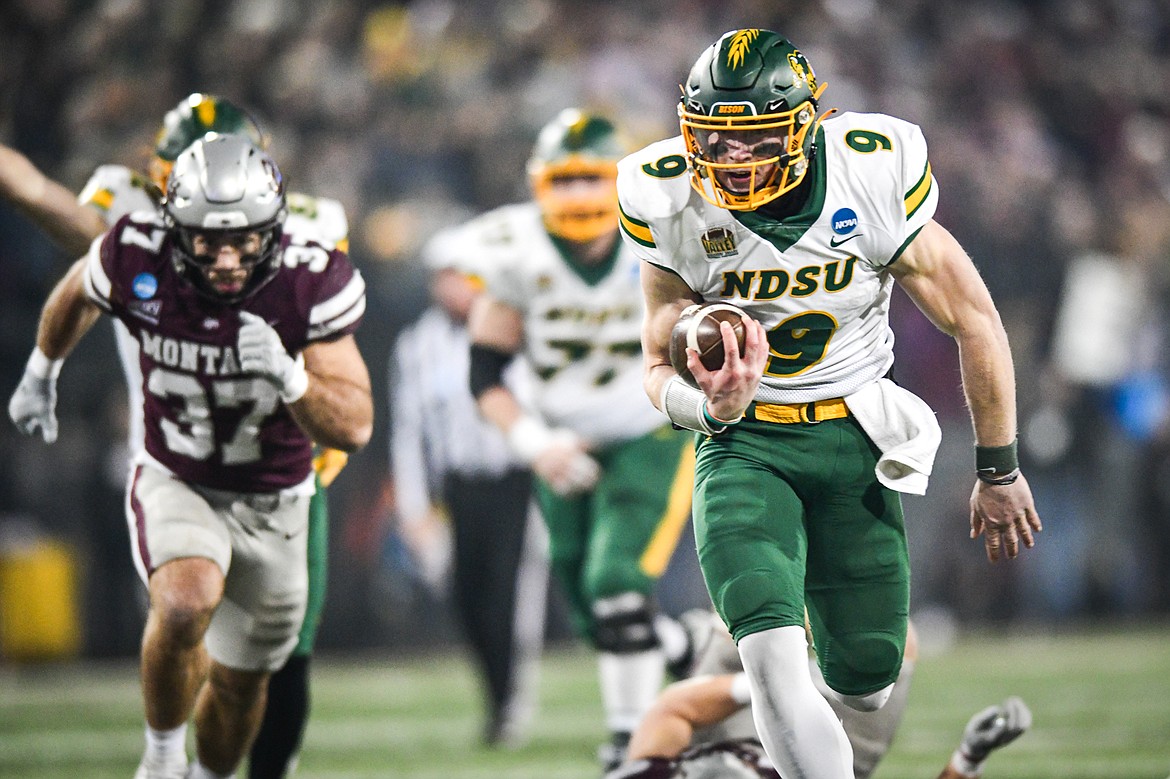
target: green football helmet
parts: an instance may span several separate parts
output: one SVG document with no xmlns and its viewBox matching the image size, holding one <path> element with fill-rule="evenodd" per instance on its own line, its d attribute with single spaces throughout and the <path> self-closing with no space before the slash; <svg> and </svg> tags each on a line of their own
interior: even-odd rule
<svg viewBox="0 0 1170 779">
<path fill-rule="evenodd" d="M 209 133 L 244 135 L 261 149 L 267 147 L 266 137 L 255 120 L 244 110 L 225 98 L 203 93 L 193 93 L 183 100 L 174 108 L 168 111 L 156 136 L 154 152 L 150 172 L 152 181 L 163 191 L 166 186 L 166 181 L 174 162 L 183 151 Z"/>
<path fill-rule="evenodd" d="M 605 118 L 576 109 L 565 109 L 541 130 L 527 167 L 534 196 L 541 209 L 546 228 L 550 233 L 574 242 L 586 242 L 617 229 L 617 194 L 616 190 L 617 162 L 628 152 L 613 124 Z M 587 195 L 560 191 L 555 185 L 560 180 L 573 178 L 596 179 L 603 184 Z"/>
<path fill-rule="evenodd" d="M 818 101 L 826 85 L 818 83 L 809 61 L 786 39 L 774 32 L 758 29 L 741 29 L 726 33 L 699 57 L 688 76 L 678 110 L 682 132 L 688 151 L 692 187 L 709 202 L 729 210 L 752 210 L 796 188 L 807 172 L 816 135 Z"/>
</svg>

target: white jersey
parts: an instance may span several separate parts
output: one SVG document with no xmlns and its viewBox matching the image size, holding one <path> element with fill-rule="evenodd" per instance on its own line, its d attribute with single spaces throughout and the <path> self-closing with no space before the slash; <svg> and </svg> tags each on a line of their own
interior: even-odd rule
<svg viewBox="0 0 1170 779">
<path fill-rule="evenodd" d="M 466 256 L 476 258 L 465 270 L 480 276 L 492 296 L 522 313 L 524 328 L 523 353 L 535 376 L 534 408 L 552 426 L 568 428 L 595 446 L 637 438 L 667 422 L 650 402 L 643 389 L 640 337 L 643 307 L 637 257 L 618 240 L 612 256 L 600 267 L 582 267 L 562 253 L 544 226 L 536 203 L 500 207 L 468 223 L 456 238 L 466 246 Z"/>
<path fill-rule="evenodd" d="M 147 177 L 123 165 L 102 165 L 96 169 L 78 196 L 79 202 L 99 210 L 107 227 L 111 227 L 124 215 L 139 211 L 158 212 L 160 193 Z M 347 252 L 348 226 L 343 207 L 338 201 L 295 193 L 287 195 L 288 213 L 284 227 L 285 233 L 318 243 L 327 249 L 336 248 Z M 138 344 L 125 325 L 114 319 L 116 342 L 126 381 L 130 408 L 128 438 L 131 461 L 144 450 L 144 436 L 142 382 L 139 365 Z"/>
<path fill-rule="evenodd" d="M 894 337 L 887 318 L 893 279 L 888 269 L 935 212 L 938 195 L 927 158 L 926 143 L 918 127 L 887 115 L 847 113 L 824 121 L 817 135 L 817 155 L 808 175 L 813 178 L 808 200 L 800 212 L 777 222 L 756 212 L 731 212 L 708 203 L 691 187 L 682 137 L 657 142 L 629 156 L 620 163 L 618 185 L 623 237 L 639 258 L 676 274 L 707 301 L 727 301 L 744 309 L 766 329 L 771 352 L 756 399 L 763 402 L 798 403 L 847 395 L 886 374 L 892 365 Z"/>
</svg>

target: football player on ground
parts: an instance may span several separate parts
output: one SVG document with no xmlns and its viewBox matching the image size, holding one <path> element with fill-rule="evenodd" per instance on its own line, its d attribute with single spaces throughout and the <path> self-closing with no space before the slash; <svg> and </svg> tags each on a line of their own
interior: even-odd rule
<svg viewBox="0 0 1170 779">
<path fill-rule="evenodd" d="M 654 700 L 664 680 L 665 663 L 679 660 L 687 651 L 686 633 L 677 622 L 655 612 L 654 587 L 669 561 L 689 515 L 693 453 L 688 434 L 672 429 L 642 394 L 639 332 L 642 312 L 637 259 L 619 240 L 616 215 L 616 162 L 625 151 L 612 124 L 604 118 L 571 109 L 561 113 L 541 131 L 528 167 L 535 201 L 501 208 L 475 219 L 465 232 L 476 252 L 472 271 L 484 277 L 486 289 L 471 313 L 471 385 L 482 413 L 504 431 L 511 445 L 538 475 L 537 495 L 549 529 L 551 567 L 568 598 L 577 630 L 598 650 L 601 697 L 611 741 L 598 756 L 607 767 L 619 762 L 630 733 Z M 534 413 L 525 413 L 501 380 L 506 366 L 520 352 L 536 374 Z"/>
<path fill-rule="evenodd" d="M 717 616 L 712 613 L 693 677 L 668 686 L 633 735 L 626 764 L 607 775 L 606 779 L 679 779 L 683 777 L 704 776 L 750 779 L 757 777 L 777 779 L 777 774 L 760 745 L 750 712 L 749 685 L 733 640 Z M 989 753 L 1015 740 L 1031 726 L 1031 712 L 1021 699 L 1013 697 L 978 712 L 968 721 L 960 744 L 937 779 L 973 779 L 980 776 Z M 828 697 L 854 749 L 854 779 L 869 779 L 889 748 L 901 720 L 902 706 L 894 706 L 894 698 L 877 712 L 862 713 L 848 708 Z M 916 642 L 913 630 L 907 638 L 907 655 L 903 664 L 903 675 L 916 658 Z M 810 668 L 819 689 L 826 690 L 815 663 L 810 660 Z M 905 681 L 900 677 L 894 697 L 901 692 Z"/>
<path fill-rule="evenodd" d="M 77 198 L 61 184 L 48 178 L 20 153 L 0 144 L 0 196 L 12 203 L 74 257 L 85 255 L 91 243 L 124 215 L 138 210 L 157 210 L 168 174 L 178 154 L 207 133 L 242 134 L 263 147 L 267 139 L 254 119 L 228 99 L 195 92 L 167 113 L 156 138 L 147 176 L 122 165 L 107 164 L 97 168 Z M 292 771 L 300 748 L 309 710 L 309 663 L 324 603 L 327 571 L 328 529 L 326 489 L 346 463 L 346 452 L 320 447 L 313 461 L 318 485 L 310 505 L 309 554 L 309 602 L 297 647 L 284 666 L 270 678 L 264 722 L 249 754 L 249 779 L 279 779 Z M 347 249 L 348 225 L 340 202 L 289 192 L 284 232 L 314 240 L 324 247 Z M 142 395 L 137 342 L 120 320 L 112 320 L 130 402 L 129 445 L 131 462 L 143 446 Z M 127 502 L 127 520 L 133 529 L 135 516 Z"/>
<path fill-rule="evenodd" d="M 920 129 L 883 114 L 817 115 L 823 90 L 805 56 L 771 30 L 747 29 L 728 32 L 700 56 L 686 80 L 679 110 L 682 135 L 653 144 L 623 160 L 619 169 L 620 220 L 628 246 L 643 260 L 645 384 L 647 394 L 675 424 L 696 431 L 695 531 L 700 564 L 715 607 L 739 645 L 761 741 L 782 775 L 827 779 L 852 777 L 851 749 L 841 724 L 813 683 L 807 664 L 806 607 L 821 671 L 834 696 L 858 711 L 877 710 L 889 699 L 902 662 L 909 610 L 909 565 L 899 492 L 923 493 L 941 433 L 925 402 L 890 381 L 894 342 L 887 318 L 891 288 L 896 280 L 931 320 L 958 341 L 963 385 L 974 422 L 976 477 L 970 503 L 971 535 L 983 534 L 990 561 L 1015 557 L 1041 527 L 1027 482 L 1017 467 L 1014 371 L 1007 336 L 984 282 L 958 242 L 932 218 L 938 196 Z M 691 349 L 686 360 L 698 387 L 679 378 L 669 360 L 669 333 L 681 309 L 701 300 L 726 301 L 746 310 L 745 352 L 740 356 L 730 325 L 722 326 L 726 355 L 722 368 L 708 372 Z"/>
<path fill-rule="evenodd" d="M 282 666 L 296 646 L 308 599 L 307 543 L 310 500 L 315 491 L 312 441 L 350 452 L 366 444 L 371 433 L 373 413 L 368 372 L 353 338 L 365 307 L 364 282 L 342 251 L 283 233 L 286 211 L 283 181 L 273 161 L 244 135 L 207 135 L 175 160 L 161 210 L 139 210 L 122 217 L 57 284 L 44 307 L 33 353 L 8 409 L 19 430 L 56 439 L 56 379 L 64 360 L 103 311 L 120 319 L 137 341 L 144 415 L 144 448 L 137 456 L 127 499 L 135 516 L 132 549 L 151 596 L 140 663 L 148 738 L 137 779 L 188 776 L 185 730 L 194 711 L 197 760 L 188 774 L 195 778 L 231 776 L 261 726 L 268 675 Z"/>
</svg>

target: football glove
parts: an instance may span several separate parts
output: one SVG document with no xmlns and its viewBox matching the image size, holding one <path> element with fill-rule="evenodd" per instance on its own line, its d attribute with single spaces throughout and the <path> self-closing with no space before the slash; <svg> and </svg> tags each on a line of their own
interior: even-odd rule
<svg viewBox="0 0 1170 779">
<path fill-rule="evenodd" d="M 244 372 L 261 375 L 275 385 L 283 401 L 287 404 L 298 401 L 307 391 L 309 379 L 300 355 L 295 359 L 288 354 L 278 334 L 263 318 L 246 311 L 240 311 L 242 325 L 239 332 L 237 349 L 241 368 Z"/>
<path fill-rule="evenodd" d="M 61 366 L 62 360 L 50 360 L 37 348 L 26 366 L 24 373 L 10 400 L 8 407 L 9 416 L 23 434 L 32 435 L 39 427 L 44 443 L 52 443 L 57 439 L 58 423 L 55 413 L 56 395 L 56 380 Z"/>
<path fill-rule="evenodd" d="M 992 751 L 1006 745 L 1017 738 L 1032 726 L 1032 713 L 1019 697 L 1010 697 L 1001 704 L 991 706 L 974 715 L 966 726 L 960 748 L 963 757 L 975 764 L 983 762 Z"/>
</svg>

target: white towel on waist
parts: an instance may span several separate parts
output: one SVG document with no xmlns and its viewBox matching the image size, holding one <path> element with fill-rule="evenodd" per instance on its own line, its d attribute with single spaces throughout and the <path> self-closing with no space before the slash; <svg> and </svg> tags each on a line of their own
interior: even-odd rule
<svg viewBox="0 0 1170 779">
<path fill-rule="evenodd" d="M 875 470 L 879 482 L 891 489 L 901 492 L 920 495 L 925 494 L 934 459 L 941 440 L 941 429 L 931 408 L 918 396 L 887 379 L 880 379 L 845 397 L 846 404 L 862 428 L 882 453 Z"/>
</svg>

